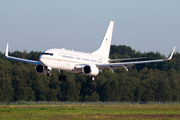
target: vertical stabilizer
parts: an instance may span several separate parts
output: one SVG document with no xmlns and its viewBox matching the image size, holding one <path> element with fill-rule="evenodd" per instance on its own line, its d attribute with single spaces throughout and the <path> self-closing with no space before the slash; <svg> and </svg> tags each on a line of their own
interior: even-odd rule
<svg viewBox="0 0 180 120">
<path fill-rule="evenodd" d="M 109 58 L 110 47 L 111 43 L 112 36 L 114 23 L 115 22 L 111 21 L 108 28 L 102 43 L 99 49 L 92 53 L 92 54 L 104 57 L 105 58 Z"/>
</svg>

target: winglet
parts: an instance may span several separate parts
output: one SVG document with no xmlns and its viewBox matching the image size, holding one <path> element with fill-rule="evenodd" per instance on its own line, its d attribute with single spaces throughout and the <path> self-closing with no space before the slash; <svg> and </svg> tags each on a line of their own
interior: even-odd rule
<svg viewBox="0 0 180 120">
<path fill-rule="evenodd" d="M 176 48 L 175 46 L 170 56 L 167 60 L 171 60 Z"/>
<path fill-rule="evenodd" d="M 8 42 L 6 48 L 5 56 L 8 57 L 8 45 L 9 47 Z"/>
</svg>

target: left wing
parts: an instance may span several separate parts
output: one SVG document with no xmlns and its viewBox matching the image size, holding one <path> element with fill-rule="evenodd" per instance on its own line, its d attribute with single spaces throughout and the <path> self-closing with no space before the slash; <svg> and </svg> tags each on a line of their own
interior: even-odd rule
<svg viewBox="0 0 180 120">
<path fill-rule="evenodd" d="M 142 59 L 146 59 L 146 57 L 140 57 L 138 58 L 127 58 L 117 59 L 113 59 L 107 60 L 110 62 L 121 61 L 134 60 Z"/>
<path fill-rule="evenodd" d="M 36 64 L 42 64 L 38 61 L 37 61 L 25 59 L 14 57 L 8 55 L 8 46 L 9 46 L 7 42 L 6 52 L 5 53 L 6 58 L 15 60 L 29 63 Z"/>
<path fill-rule="evenodd" d="M 126 62 L 116 63 L 102 64 L 97 65 L 99 69 L 110 69 L 113 73 L 113 69 L 124 68 L 128 71 L 127 67 L 131 67 L 136 64 L 142 64 L 147 63 L 160 62 L 164 61 L 171 60 L 174 53 L 176 47 L 175 46 L 169 58 L 165 59 L 153 60 L 142 61 L 130 62 Z"/>
</svg>

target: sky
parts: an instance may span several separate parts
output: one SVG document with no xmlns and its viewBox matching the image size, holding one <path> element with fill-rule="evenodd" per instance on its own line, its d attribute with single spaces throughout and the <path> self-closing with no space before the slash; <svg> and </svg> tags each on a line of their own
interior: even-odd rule
<svg viewBox="0 0 180 120">
<path fill-rule="evenodd" d="M 34 51 L 43 51 L 52 48 L 63 48 L 78 51 L 91 53 L 92 52 L 99 48 L 106 32 L 110 21 L 114 21 L 114 27 L 112 41 L 111 45 L 124 45 L 129 46 L 133 49 L 142 53 L 151 51 L 155 52 L 159 52 L 167 57 L 176 45 L 176 52 L 180 50 L 180 0 L 92 0 L 88 1 L 84 0 L 67 0 L 65 1 L 57 0 L 2 0 L 0 2 L 0 51 L 4 53 L 5 52 L 6 44 L 9 43 L 9 50 L 10 52 L 27 50 L 27 52 Z"/>
</svg>

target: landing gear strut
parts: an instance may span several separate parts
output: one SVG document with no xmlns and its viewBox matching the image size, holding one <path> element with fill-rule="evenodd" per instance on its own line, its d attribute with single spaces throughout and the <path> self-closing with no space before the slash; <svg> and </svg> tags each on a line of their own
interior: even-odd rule
<svg viewBox="0 0 180 120">
<path fill-rule="evenodd" d="M 94 77 L 92 76 L 87 76 L 86 79 L 87 82 L 92 81 L 90 82 L 94 82 Z"/>
<path fill-rule="evenodd" d="M 51 76 L 51 72 L 50 69 L 47 73 L 47 76 Z"/>
<path fill-rule="evenodd" d="M 59 76 L 59 80 L 61 81 L 64 80 L 62 81 L 67 81 L 67 76 L 65 75 L 63 75 L 63 71 L 61 71 L 61 75 Z"/>
</svg>

